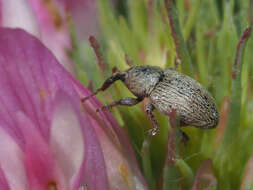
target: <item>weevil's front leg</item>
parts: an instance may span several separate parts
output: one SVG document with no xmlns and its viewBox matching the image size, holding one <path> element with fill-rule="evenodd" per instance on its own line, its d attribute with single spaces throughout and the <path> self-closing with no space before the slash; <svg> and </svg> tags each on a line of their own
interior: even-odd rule
<svg viewBox="0 0 253 190">
<path fill-rule="evenodd" d="M 149 135 L 153 135 L 152 136 L 156 135 L 156 134 L 159 130 L 158 122 L 157 121 L 154 115 L 153 116 L 153 112 L 155 108 L 152 103 L 150 103 L 146 105 L 146 112 L 148 116 L 152 122 L 153 128 L 147 131 L 148 136 Z"/>
<path fill-rule="evenodd" d="M 124 98 L 118 101 L 113 102 L 110 104 L 97 109 L 97 111 L 106 110 L 111 109 L 112 107 L 120 105 L 125 106 L 132 106 L 137 104 L 143 100 L 143 98 L 141 97 L 135 98 L 128 97 Z"/>
<path fill-rule="evenodd" d="M 124 80 L 125 76 L 125 73 L 123 72 L 117 72 L 115 73 L 110 77 L 106 79 L 101 88 L 100 88 L 92 94 L 88 96 L 81 99 L 82 102 L 86 102 L 85 101 L 93 96 L 95 96 L 98 92 L 106 90 L 108 87 L 116 81 L 119 80 Z"/>
</svg>

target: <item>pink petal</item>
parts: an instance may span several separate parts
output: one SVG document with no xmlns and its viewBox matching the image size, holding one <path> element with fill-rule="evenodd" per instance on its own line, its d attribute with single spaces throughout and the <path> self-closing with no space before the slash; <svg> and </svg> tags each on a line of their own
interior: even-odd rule
<svg viewBox="0 0 253 190">
<path fill-rule="evenodd" d="M 81 97 L 88 95 L 88 91 L 58 64 L 56 60 L 52 55 L 38 40 L 21 30 L 6 29 L 0 28 L 0 86 L 2 90 L 0 92 L 0 126 L 18 142 L 25 151 L 26 159 L 26 165 L 29 175 L 29 179 L 35 187 L 46 183 L 50 178 L 55 179 L 62 179 L 56 182 L 64 187 L 63 178 L 72 182 L 74 189 L 78 188 L 80 184 L 86 184 L 89 189 L 96 190 L 105 190 L 109 189 L 105 163 L 101 146 L 107 146 L 108 150 L 113 149 L 115 158 L 121 161 L 123 157 L 126 158 L 121 168 L 121 172 L 129 171 L 131 175 L 130 183 L 134 183 L 133 187 L 141 187 L 141 189 L 148 189 L 138 168 L 134 155 L 127 138 L 122 132 L 116 122 L 108 112 L 96 114 L 95 109 L 101 105 L 95 98 L 83 105 L 86 112 L 96 119 L 100 126 L 105 128 L 100 132 L 96 132 L 98 124 L 91 124 L 90 120 L 84 112 L 80 100 Z M 50 149 L 55 148 L 53 151 L 59 152 L 56 146 L 48 147 L 48 142 L 54 142 L 50 140 L 50 128 L 53 117 L 58 117 L 58 112 L 61 114 L 67 114 L 56 110 L 54 116 L 54 101 L 59 98 L 56 94 L 59 90 L 64 92 L 71 102 L 62 104 L 61 95 L 57 104 L 59 107 L 66 106 L 71 110 L 71 104 L 73 109 L 71 113 L 75 112 L 82 130 L 84 145 L 84 161 L 81 165 L 81 169 L 78 172 L 77 167 L 80 163 L 82 153 L 78 154 L 79 158 L 69 158 L 73 163 L 73 170 L 64 168 L 64 166 L 61 172 L 61 166 L 64 161 L 56 159 Z M 62 143 L 59 147 L 64 147 L 63 153 L 70 153 L 68 149 L 59 136 L 53 135 L 57 142 Z M 109 130 L 114 133 L 116 137 L 108 140 L 105 134 L 100 140 L 99 135 L 103 136 L 104 132 Z M 42 172 L 42 165 L 47 170 L 45 178 L 41 177 L 42 182 L 37 182 Z M 122 153 L 115 149 L 115 144 L 122 146 Z M 54 124 L 59 122 L 54 121 L 53 127 L 56 132 L 59 126 Z M 16 112 L 24 113 L 18 116 L 18 122 Z M 49 173 L 50 169 L 44 165 L 50 166 L 53 171 Z M 36 150 L 35 145 L 42 148 Z M 32 155 L 40 155 L 38 159 Z M 49 161 L 45 161 L 45 157 L 48 157 Z M 105 145 L 101 140 L 106 140 Z M 74 122 L 76 118 L 70 118 Z M 109 151 L 106 151 L 106 159 Z M 72 175 L 71 179 L 66 178 Z"/>
<path fill-rule="evenodd" d="M 1 17 L 1 26 L 8 27 L 18 28 L 22 28 L 34 35 L 39 37 L 39 26 L 36 18 L 33 11 L 32 10 L 30 5 L 27 0 L 17 0 L 19 1 L 13 0 L 2 0 L 0 1 L 1 5 L 1 11 L 0 9 Z"/>
<path fill-rule="evenodd" d="M 96 0 L 66 0 L 68 9 L 69 9 L 73 18 L 77 35 L 79 40 L 83 40 L 88 41 L 89 36 L 97 36 L 98 34 L 99 29 L 98 14 L 96 2 Z"/>
<path fill-rule="evenodd" d="M 139 175 L 137 169 L 131 162 L 125 154 L 124 156 L 124 150 L 123 152 L 124 147 L 117 143 L 117 144 L 114 143 L 116 139 L 113 140 L 109 138 L 110 136 L 103 131 L 102 128 L 94 119 L 91 119 L 94 127 L 95 127 L 97 135 L 99 136 L 100 143 L 102 148 L 106 164 L 107 171 L 110 184 L 110 189 L 114 190 L 121 189 L 119 190 L 137 189 L 142 190 L 147 189 L 146 184 L 141 180 L 143 180 Z M 112 137 L 116 138 L 116 136 L 112 135 L 111 137 Z"/>
<path fill-rule="evenodd" d="M 3 126 L 9 126 L 5 128 L 20 143 L 22 143 L 22 136 L 20 131 L 15 124 L 15 122 L 13 113 L 20 110 L 30 117 L 36 126 L 41 132 L 44 137 L 48 138 L 50 122 L 52 114 L 52 102 L 58 88 L 61 87 L 77 100 L 77 96 L 72 86 L 72 82 L 69 78 L 69 74 L 60 66 L 50 51 L 45 48 L 38 40 L 21 30 L 14 29 L 16 30 L 0 28 L 0 84 L 1 88 L 0 95 L 0 115 L 1 113 L 0 122 Z"/>
<path fill-rule="evenodd" d="M 50 145 L 53 152 L 57 159 L 60 163 L 61 169 L 62 167 L 66 178 L 70 180 L 70 184 L 74 184 L 78 174 L 84 159 L 84 144 L 82 127 L 75 109 L 71 103 L 71 99 L 63 92 L 61 91 L 56 94 L 55 100 L 55 104 L 53 118 L 51 126 Z"/>
<path fill-rule="evenodd" d="M 141 184 L 146 188 L 144 189 L 149 189 L 142 175 L 138 165 L 135 157 L 134 152 L 128 139 L 127 136 L 120 127 L 117 123 L 116 121 L 110 113 L 111 112 L 102 112 L 96 113 L 96 108 L 98 108 L 102 106 L 102 104 L 98 101 L 99 100 L 95 97 L 84 103 L 85 110 L 91 115 L 93 119 L 96 119 L 96 122 L 99 122 L 100 128 L 104 128 L 105 131 L 109 131 L 114 134 L 115 139 L 111 139 L 114 141 L 114 144 L 118 144 L 123 147 L 121 151 L 123 152 L 125 157 L 131 164 L 136 175 L 137 182 L 141 181 Z M 80 97 L 85 97 L 89 95 L 90 94 L 89 90 L 85 89 L 78 81 L 74 80 L 73 80 L 76 90 L 78 93 Z M 100 142 L 103 141 L 100 138 Z M 100 136 L 100 134 L 97 135 Z"/>
<path fill-rule="evenodd" d="M 50 116 L 52 111 L 52 96 L 56 85 L 52 80 L 49 88 L 49 83 L 51 76 L 46 76 L 44 68 L 42 68 L 43 63 L 47 67 L 52 64 L 58 64 L 49 51 L 44 48 L 39 41 L 21 30 L 3 29 L 2 27 L 0 30 L 0 84 L 1 88 L 0 95 L 0 104 L 1 102 L 0 111 L 1 115 L 0 119 L 0 123 L 19 143 L 23 143 L 22 134 L 15 121 L 15 113 L 18 111 L 22 111 L 32 119 L 38 129 L 40 129 L 41 133 L 46 137 L 48 136 Z"/>
<path fill-rule="evenodd" d="M 5 176 L 0 166 L 0 189 L 9 190 L 10 190 L 10 188 L 7 181 Z"/>
<path fill-rule="evenodd" d="M 98 138 L 94 129 L 91 125 L 90 122 L 87 117 L 83 114 L 81 118 L 82 118 L 84 137 L 85 143 L 84 141 L 85 147 L 85 161 L 83 165 L 83 172 L 86 184 L 87 184 L 88 188 L 88 189 L 97 190 L 109 190 L 108 176 L 107 176 L 105 163 L 100 144 L 99 143 Z"/>
<path fill-rule="evenodd" d="M 44 140 L 33 125 L 32 121 L 21 112 L 20 111 L 17 115 L 18 122 L 21 127 L 25 140 L 25 153 L 24 151 L 25 156 L 24 161 L 26 169 L 27 177 L 29 182 L 29 186 L 31 190 L 43 190 L 51 186 L 56 187 L 55 189 L 68 190 L 67 182 L 63 173 L 49 148 L 48 144 Z"/>
<path fill-rule="evenodd" d="M 22 151 L 13 139 L 0 127 L 0 137 L 1 141 L 0 152 L 0 160 L 2 172 L 1 176 L 5 175 L 6 182 L 4 179 L 5 186 L 7 181 L 10 188 L 11 189 L 27 190 L 28 188 L 27 180 L 26 178 L 26 174 L 23 161 L 24 161 L 24 156 Z"/>
<path fill-rule="evenodd" d="M 82 165 L 82 171 L 76 176 L 75 187 L 85 179 L 85 182 L 90 189 L 97 190 L 104 190 L 108 189 L 108 181 L 106 173 L 104 160 L 101 148 L 95 132 L 89 120 L 81 108 L 80 99 L 73 86 L 74 80 L 62 67 L 51 54 L 38 40 L 21 30 L 0 28 L 0 85 L 1 89 L 0 94 L 0 125 L 5 130 L 24 148 L 26 139 L 17 122 L 15 113 L 21 111 L 30 118 L 34 130 L 41 135 L 48 143 L 50 127 L 53 113 L 53 106 L 57 90 L 63 90 L 71 100 L 77 113 L 79 120 L 81 124 L 84 136 L 85 152 L 85 159 Z M 43 141 L 37 142 L 43 145 Z"/>
<path fill-rule="evenodd" d="M 69 72 L 74 73 L 74 69 L 73 64 L 68 56 L 67 51 L 72 50 L 72 45 L 70 35 L 68 28 L 69 28 L 68 23 L 67 13 L 65 10 L 65 6 L 63 2 L 59 1 L 52 0 L 48 1 L 36 0 L 27 0 L 31 5 L 34 11 L 39 23 L 40 27 L 41 39 L 46 46 L 51 50 L 58 60 Z"/>
<path fill-rule="evenodd" d="M 72 49 L 72 45 L 69 31 L 68 30 L 67 12 L 65 10 L 64 4 L 57 1 L 27 0 L 0 0 L 0 19 L 1 26 L 6 27 L 17 28 L 21 28 L 34 35 L 41 39 L 44 44 L 51 50 L 60 62 L 66 69 L 72 73 L 74 73 L 74 68 L 70 59 L 67 52 Z"/>
</svg>

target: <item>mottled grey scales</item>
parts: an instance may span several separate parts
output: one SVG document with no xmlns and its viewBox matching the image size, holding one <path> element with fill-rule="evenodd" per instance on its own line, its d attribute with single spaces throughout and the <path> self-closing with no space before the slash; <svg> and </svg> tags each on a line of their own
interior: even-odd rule
<svg viewBox="0 0 253 190">
<path fill-rule="evenodd" d="M 100 91 L 104 91 L 117 80 L 121 80 L 126 86 L 137 98 L 130 98 L 128 97 L 112 103 L 106 106 L 101 107 L 98 111 L 108 109 L 118 105 L 133 106 L 140 102 L 145 98 L 149 98 L 150 102 L 146 106 L 146 111 L 153 124 L 153 128 L 148 132 L 153 135 L 158 131 L 158 124 L 153 114 L 154 108 L 168 117 L 173 108 L 179 117 L 180 122 L 180 126 L 193 126 L 204 129 L 209 129 L 214 128 L 217 126 L 219 119 L 219 115 L 215 101 L 211 94 L 195 80 L 174 70 L 169 68 L 164 70 L 159 67 L 153 66 L 136 66 L 130 68 L 127 70 L 122 72 L 118 71 L 108 78 L 97 91 L 89 96 L 84 98 L 83 101 L 96 94 Z"/>
<path fill-rule="evenodd" d="M 165 115 L 168 115 L 171 111 L 171 109 L 175 109 L 180 118 L 181 126 L 193 126 L 201 128 L 207 128 L 207 129 L 216 127 L 219 119 L 219 116 L 216 105 L 214 100 L 208 91 L 201 86 L 198 82 L 193 79 L 178 72 L 172 69 L 166 69 L 164 72 L 164 76 L 163 80 L 158 83 L 149 96 L 155 108 Z"/>
</svg>

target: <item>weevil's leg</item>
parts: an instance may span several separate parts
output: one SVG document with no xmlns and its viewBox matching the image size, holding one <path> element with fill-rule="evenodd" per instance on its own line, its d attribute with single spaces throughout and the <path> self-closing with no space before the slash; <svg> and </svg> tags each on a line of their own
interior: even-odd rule
<svg viewBox="0 0 253 190">
<path fill-rule="evenodd" d="M 104 91 L 105 90 L 112 84 L 116 81 L 119 80 L 124 80 L 125 76 L 125 73 L 123 72 L 117 72 L 115 73 L 110 77 L 106 79 L 101 88 L 97 89 L 94 93 L 88 96 L 81 99 L 82 102 L 86 102 L 85 101 L 93 96 L 94 96 L 101 91 Z"/>
<path fill-rule="evenodd" d="M 112 107 L 120 105 L 125 106 L 132 106 L 137 104 L 143 100 L 143 97 L 133 98 L 129 97 L 125 97 L 127 98 L 124 98 L 118 101 L 113 102 L 110 104 L 97 109 L 97 111 L 106 110 L 111 109 Z"/>
<path fill-rule="evenodd" d="M 180 132 L 182 136 L 182 141 L 186 146 L 186 144 L 189 140 L 190 139 L 188 135 L 183 131 L 180 129 Z"/>
<path fill-rule="evenodd" d="M 152 122 L 153 128 L 147 131 L 148 136 L 149 135 L 153 135 L 152 136 L 156 135 L 156 134 L 159 130 L 158 122 L 157 121 L 154 115 L 153 116 L 153 112 L 155 108 L 152 104 L 153 103 L 150 103 L 146 105 L 146 112 L 148 116 Z"/>
</svg>

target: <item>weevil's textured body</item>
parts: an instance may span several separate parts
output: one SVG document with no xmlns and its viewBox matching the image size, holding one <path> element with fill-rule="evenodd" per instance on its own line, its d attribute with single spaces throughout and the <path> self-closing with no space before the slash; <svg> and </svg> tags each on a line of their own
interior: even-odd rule
<svg viewBox="0 0 253 190">
<path fill-rule="evenodd" d="M 137 66 L 129 69 L 126 72 L 125 80 L 123 81 L 132 93 L 138 97 L 142 96 L 149 97 L 154 107 L 158 110 L 165 115 L 169 115 L 172 109 L 176 110 L 179 117 L 181 126 L 193 126 L 205 129 L 213 128 L 216 127 L 219 119 L 219 116 L 216 105 L 214 100 L 208 91 L 201 86 L 198 82 L 193 79 L 178 72 L 172 69 L 161 70 L 161 68 L 153 66 Z"/>
<path fill-rule="evenodd" d="M 151 93 L 150 98 L 155 107 L 163 114 L 168 115 L 171 111 L 171 109 L 175 109 L 180 117 L 180 122 L 181 126 L 185 126 L 189 125 L 201 128 L 205 128 L 207 129 L 216 127 L 219 119 L 219 115 L 214 100 L 208 91 L 203 88 L 198 82 L 191 78 L 175 71 L 170 69 L 166 69 L 164 73 L 164 77 L 162 81 L 158 83 Z"/>
<path fill-rule="evenodd" d="M 154 127 L 150 132 L 153 135 L 158 131 L 158 124 L 152 113 L 155 108 L 163 114 L 168 116 L 172 109 L 176 110 L 179 117 L 181 126 L 194 126 L 199 128 L 208 129 L 216 127 L 219 120 L 219 114 L 214 100 L 208 91 L 201 86 L 197 81 L 172 69 L 168 69 L 164 70 L 155 66 L 136 66 L 124 71 L 115 73 L 105 81 L 102 87 L 91 96 L 96 95 L 99 91 L 103 91 L 106 89 L 117 80 L 121 80 L 127 87 L 137 98 L 125 98 L 106 106 L 105 106 L 100 109 L 107 109 L 119 105 L 132 106 L 137 104 L 145 98 L 149 98 L 150 102 L 146 107 L 146 111 L 153 123 Z"/>
</svg>

